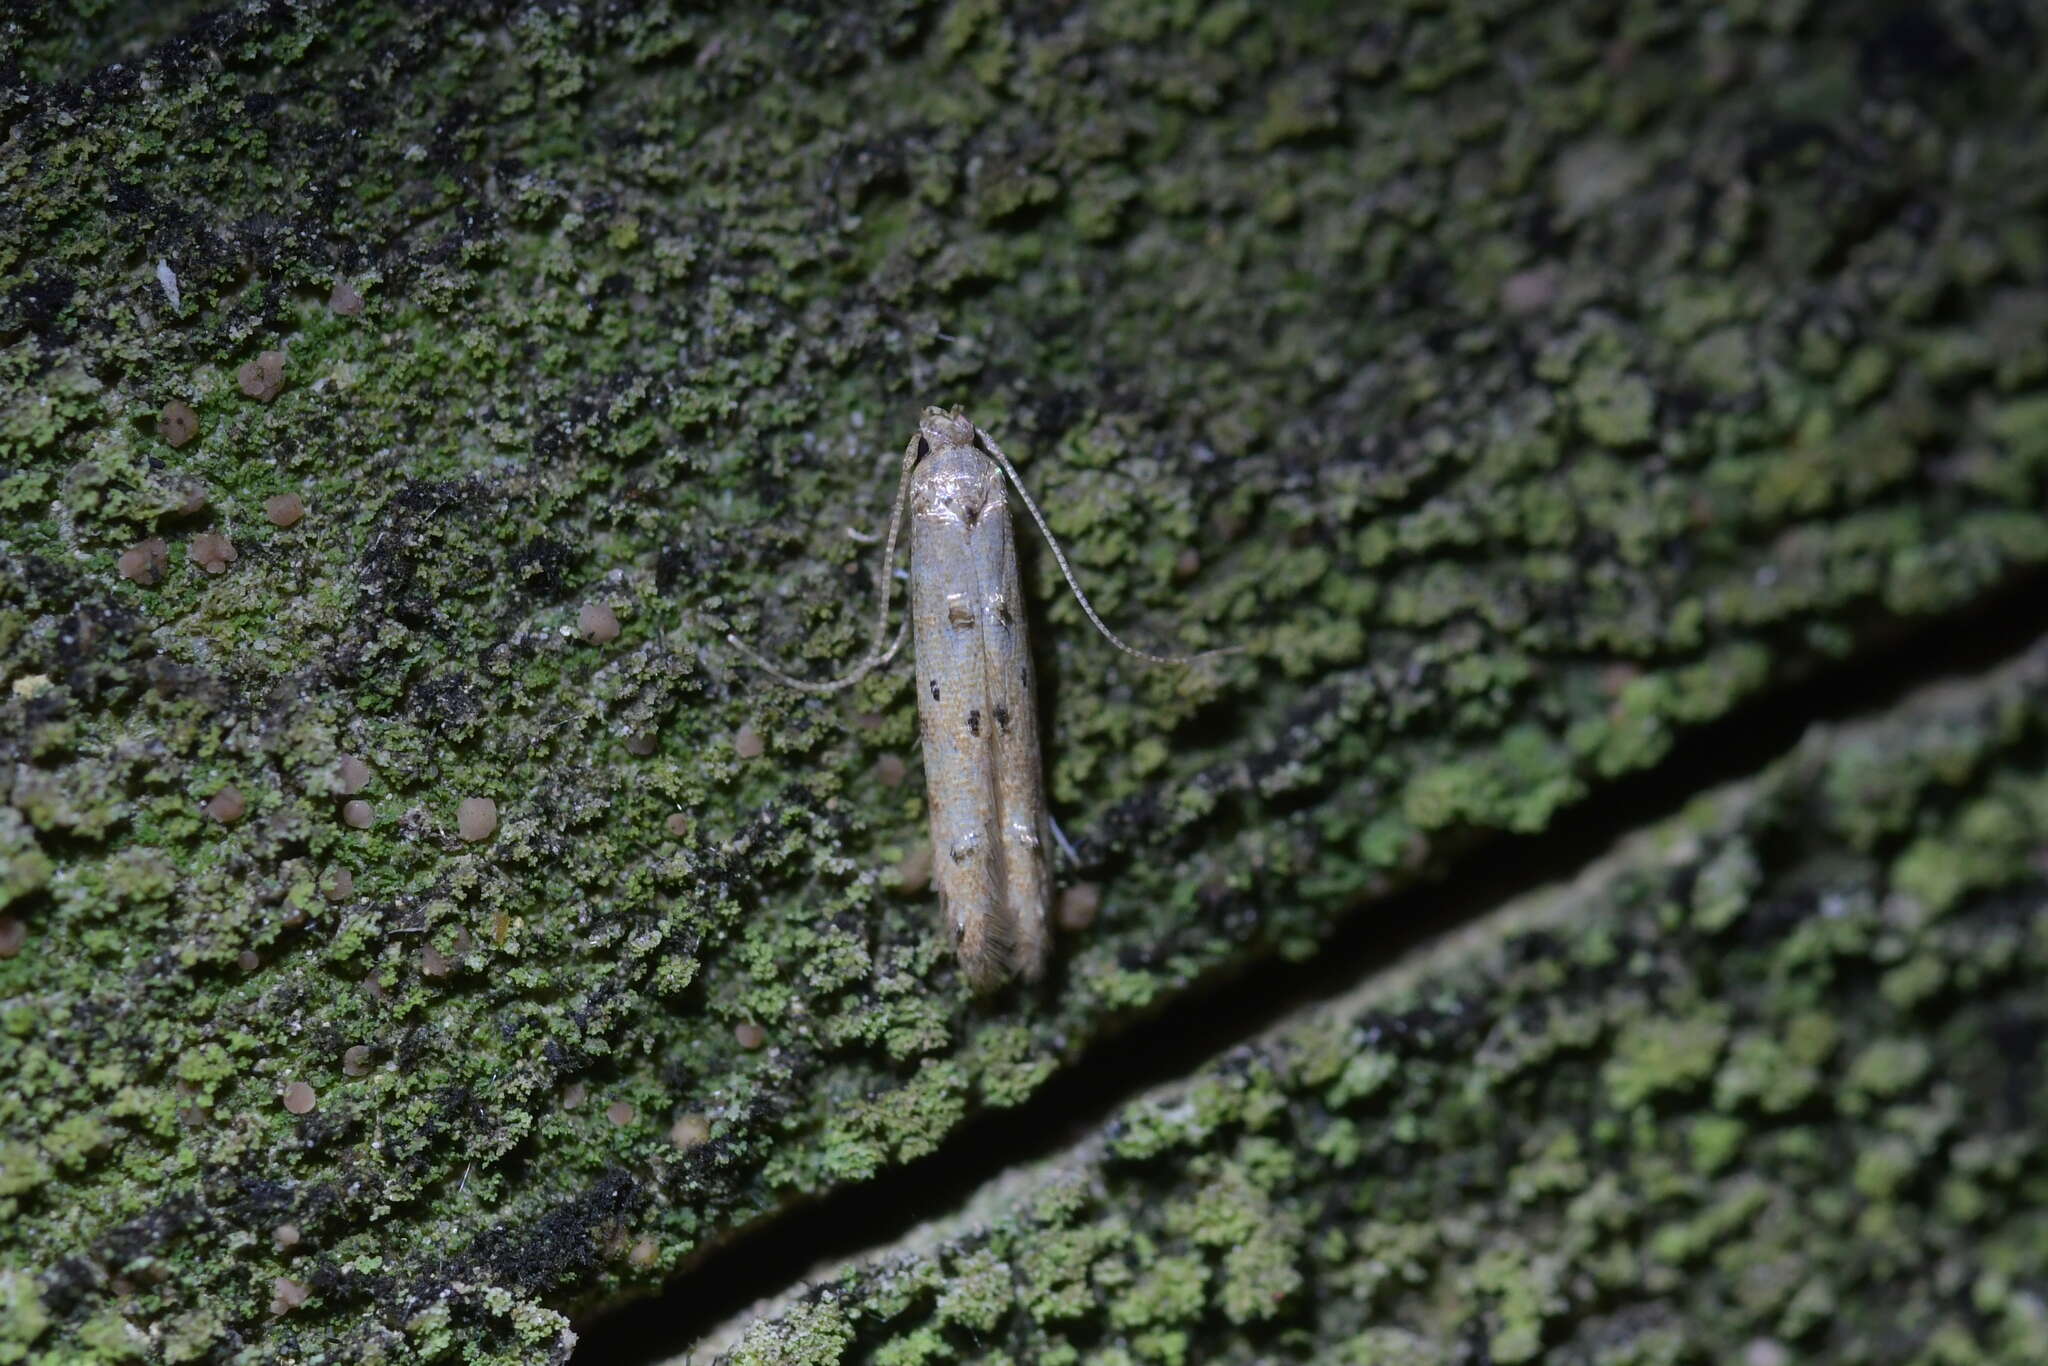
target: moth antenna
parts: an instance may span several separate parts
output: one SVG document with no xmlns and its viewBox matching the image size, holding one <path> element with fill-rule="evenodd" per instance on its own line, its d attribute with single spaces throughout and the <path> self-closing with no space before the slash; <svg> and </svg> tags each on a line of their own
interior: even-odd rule
<svg viewBox="0 0 2048 1366">
<path fill-rule="evenodd" d="M 1009 459 L 986 432 L 977 426 L 975 430 L 979 440 L 988 453 L 997 461 L 1016 490 L 1051 550 L 1064 577 L 1082 610 L 1101 635 L 1122 652 L 1154 664 L 1165 665 L 1184 665 L 1204 659 L 1242 652 L 1246 647 L 1238 645 L 1217 648 L 1186 655 L 1158 655 L 1133 647 L 1110 630 L 1093 607 L 1080 585 L 1058 540 Z"/>
<path fill-rule="evenodd" d="M 799 679 L 785 672 L 733 633 L 727 635 L 728 643 L 753 662 L 755 666 L 787 686 L 812 694 L 829 694 L 851 687 L 876 669 L 885 666 L 897 655 L 907 636 L 910 623 L 908 615 L 900 625 L 895 640 L 885 651 L 882 647 L 893 586 L 895 551 L 914 466 L 918 458 L 917 440 L 913 439 L 904 454 L 898 491 L 884 539 L 885 547 L 880 571 L 875 625 L 868 655 L 848 673 L 836 679 L 821 682 Z"/>
<path fill-rule="evenodd" d="M 1078 853 L 1048 809 L 1046 816 L 1047 824 L 1058 848 L 1065 856 L 1070 866 L 1078 868 L 1081 862 Z"/>
</svg>

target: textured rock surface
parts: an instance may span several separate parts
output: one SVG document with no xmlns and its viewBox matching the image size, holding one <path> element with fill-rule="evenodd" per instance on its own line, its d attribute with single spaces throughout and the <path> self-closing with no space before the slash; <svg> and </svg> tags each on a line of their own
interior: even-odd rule
<svg viewBox="0 0 2048 1366">
<path fill-rule="evenodd" d="M 1510 907 L 1395 976 L 1220 1057 L 1181 1086 L 1131 1104 L 1080 1150 L 963 1235 L 851 1268 L 744 1331 L 733 1362 L 1328 1362 L 2037 1361 L 2048 1357 L 2048 1099 L 2042 1067 L 2048 1010 L 2048 648 L 2006 676 L 1921 700 L 1879 723 L 1820 733 L 1758 779 L 1708 795 L 1568 888 Z"/>
<path fill-rule="evenodd" d="M 0 35 L 0 1076 L 0 1355 L 531 1359 L 562 1349 L 566 1310 L 657 1283 L 766 1212 L 930 1152 L 974 1110 L 1013 1105 L 1119 1023 L 1261 955 L 1310 956 L 1335 923 L 1492 833 L 1536 831 L 1601 783 L 1654 766 L 1679 735 L 1823 662 L 1977 600 L 2048 559 L 2048 239 L 2036 9 L 1996 4 L 1809 15 L 1796 6 L 1361 5 L 1356 16 L 1220 4 L 594 9 L 343 4 L 79 14 L 18 7 Z M 798 697 L 734 666 L 727 629 L 822 673 L 857 654 L 873 562 L 840 528 L 874 522 L 907 421 L 923 402 L 962 402 L 1017 455 L 1106 614 L 1138 642 L 1252 647 L 1201 672 L 1137 671 L 1089 634 L 1042 553 L 1028 563 L 1054 800 L 1101 901 L 1041 994 L 971 1003 L 911 874 L 924 836 L 909 686 L 898 672 L 833 703 Z"/>
</svg>

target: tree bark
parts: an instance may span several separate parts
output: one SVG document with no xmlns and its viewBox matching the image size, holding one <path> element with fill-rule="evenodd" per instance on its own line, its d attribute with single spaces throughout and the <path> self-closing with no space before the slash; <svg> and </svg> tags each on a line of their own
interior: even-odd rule
<svg viewBox="0 0 2048 1366">
<path fill-rule="evenodd" d="M 2039 630 L 2048 533 L 2048 307 L 2038 6 L 1524 5 L 960 4 L 838 7 L 310 4 L 215 10 L 16 11 L 0 43 L 0 1076 L 0 1360 L 561 1357 L 575 1315 L 663 1285 L 685 1300 L 789 1207 L 870 1181 L 918 1200 L 917 1163 L 1000 1111 L 1075 1124 L 1032 1097 L 1119 1078 L 1117 1051 L 1287 1008 L 1295 974 L 1454 922 L 1411 888 L 1440 873 L 1478 885 L 1508 850 L 1634 824 L 1630 782 L 1700 783 L 1682 748 L 1790 732 L 1867 673 L 1924 678 L 1966 634 L 1987 654 Z M 1409 1147 L 1367 1162 L 1396 1215 L 1325 1238 L 1322 1215 L 1365 1191 L 1318 1122 L 1265 1132 L 1236 1109 L 1147 1180 L 1224 1183 L 1243 1197 L 1178 1213 L 1113 1175 L 1067 1220 L 1179 1231 L 1046 1306 L 931 1308 L 932 1353 L 1070 1345 L 1155 1359 L 1383 1348 L 1372 1314 L 1453 1354 L 1595 1340 L 1614 1316 L 1665 1327 L 1706 1300 L 1740 1306 L 1711 1331 L 1863 1351 L 1827 1313 L 1904 1277 L 1928 1342 L 2022 1327 L 2044 1267 L 2022 1239 L 1966 1289 L 1915 1269 L 2040 1176 L 2038 1086 L 1999 1091 L 1986 1039 L 2021 1079 L 2041 1050 L 2035 1014 L 1950 998 L 2038 960 L 2038 901 L 2000 901 L 1975 849 L 2015 880 L 2040 807 L 1993 784 L 1954 810 L 1820 740 L 1810 762 L 1864 785 L 1770 808 L 1789 841 L 1860 862 L 1809 882 L 1738 815 L 1709 842 L 1754 845 L 1754 885 L 1628 913 L 1613 967 L 1562 995 L 1598 1015 L 1581 1053 L 1530 1067 L 1486 1126 L 1347 1078 L 1408 1057 L 1338 1030 L 1336 1071 L 1271 1093 Z M 729 631 L 808 677 L 837 673 L 864 651 L 880 552 L 843 534 L 881 521 L 901 448 L 924 404 L 961 405 L 1013 455 L 1109 624 L 1145 649 L 1248 648 L 1193 669 L 1143 668 L 1097 638 L 1020 522 L 1051 808 L 1078 848 L 1047 982 L 978 1000 L 959 977 L 933 907 L 909 662 L 831 700 L 795 693 L 744 662 Z M 1829 1186 L 1834 1234 L 1874 1219 L 1860 1276 L 1714 1251 L 1778 1201 L 1795 1163 Z M 1751 1033 L 1793 1051 L 1811 1011 L 1842 1016 L 1823 1066 L 1848 1069 L 1803 1138 L 1731 1074 Z M 1495 1083 L 1463 1024 L 1416 1070 L 1453 1110 Z M 1428 1236 L 1427 1266 L 1396 1292 L 1367 1285 L 1377 1239 Z M 1591 929 L 1542 965 L 1459 968 L 1467 996 L 1585 963 Z M 1593 1240 L 1590 1291 L 1545 1249 L 1566 1214 Z M 1870 944 L 1842 949 L 1830 894 L 1868 889 Z M 1989 928 L 1893 927 L 1891 891 Z M 1949 787 L 2027 763 L 1998 738 Z M 1500 1181 L 1452 1200 L 1432 1184 L 1470 1166 Z M 1424 1283 L 1456 1294 L 1404 1319 Z M 1951 820 L 1964 853 L 1922 849 Z"/>
</svg>

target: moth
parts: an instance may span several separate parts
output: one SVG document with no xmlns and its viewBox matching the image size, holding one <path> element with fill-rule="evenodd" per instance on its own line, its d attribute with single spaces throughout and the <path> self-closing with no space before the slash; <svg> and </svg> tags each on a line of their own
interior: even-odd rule
<svg viewBox="0 0 2048 1366">
<path fill-rule="evenodd" d="M 896 656 L 908 631 L 914 633 L 917 699 L 933 851 L 933 872 L 943 925 L 966 978 L 977 991 L 989 991 L 1014 975 L 1033 982 L 1043 975 L 1050 953 L 1051 876 L 1047 839 L 1055 832 L 1045 802 L 1033 669 L 1007 494 L 1012 486 L 1045 539 L 1083 612 L 1102 635 L 1123 652 L 1155 664 L 1180 664 L 1235 651 L 1234 647 L 1184 656 L 1154 655 L 1131 646 L 1112 633 L 1088 601 L 1061 547 L 1006 454 L 960 410 L 925 409 L 904 454 L 898 492 L 886 533 L 874 636 L 867 656 L 848 674 L 828 682 L 809 682 L 781 672 L 732 635 L 728 641 L 789 687 L 823 694 L 849 687 Z M 896 543 L 907 504 L 910 517 L 909 616 L 885 650 Z"/>
</svg>

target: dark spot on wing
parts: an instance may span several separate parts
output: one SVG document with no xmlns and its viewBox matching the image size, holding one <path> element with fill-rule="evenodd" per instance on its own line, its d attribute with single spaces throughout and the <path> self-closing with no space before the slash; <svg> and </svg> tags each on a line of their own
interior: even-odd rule
<svg viewBox="0 0 2048 1366">
<path fill-rule="evenodd" d="M 934 677 L 929 680 L 929 689 L 931 698 L 935 701 L 940 700 L 940 692 L 938 680 Z"/>
<path fill-rule="evenodd" d="M 1006 707 L 999 705 L 994 708 L 993 714 L 998 725 L 1002 730 L 1007 731 L 1009 727 L 1010 717 Z"/>
<path fill-rule="evenodd" d="M 1012 614 L 1006 599 L 997 597 L 995 604 L 998 619 L 1003 626 L 1007 627 L 1012 624 Z"/>
<path fill-rule="evenodd" d="M 970 709 L 967 717 L 970 734 L 978 737 L 980 733 L 980 709 Z"/>
<path fill-rule="evenodd" d="M 1029 668 L 1026 664 L 1025 666 L 1020 667 L 1020 681 L 1024 689 L 1028 691 L 1030 687 Z"/>
<path fill-rule="evenodd" d="M 918 458 L 922 459 L 930 454 L 930 446 L 928 440 L 921 434 L 918 439 Z"/>
</svg>

